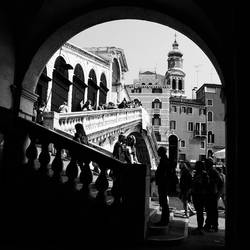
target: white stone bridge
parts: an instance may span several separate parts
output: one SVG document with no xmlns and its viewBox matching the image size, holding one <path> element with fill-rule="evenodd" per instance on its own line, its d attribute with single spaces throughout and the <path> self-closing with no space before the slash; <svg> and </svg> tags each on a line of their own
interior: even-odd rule
<svg viewBox="0 0 250 250">
<path fill-rule="evenodd" d="M 90 111 L 86 111 L 65 113 L 49 112 L 45 114 L 45 126 L 51 129 L 61 133 L 71 138 L 75 132 L 75 124 L 79 123 L 83 124 L 90 143 L 96 148 L 100 150 L 103 150 L 107 153 L 111 154 L 113 150 L 113 147 L 118 138 L 118 136 L 122 131 L 126 136 L 133 134 L 136 138 L 136 147 L 139 161 L 151 168 L 155 168 L 158 160 L 157 151 L 157 146 L 155 137 L 149 122 L 148 123 L 148 118 L 143 109 L 139 107 L 140 108 L 120 109 L 114 109 Z"/>
</svg>

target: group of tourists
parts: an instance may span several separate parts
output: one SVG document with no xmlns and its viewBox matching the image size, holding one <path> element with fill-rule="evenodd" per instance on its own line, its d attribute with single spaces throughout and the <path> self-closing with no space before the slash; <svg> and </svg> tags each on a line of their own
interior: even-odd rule
<svg viewBox="0 0 250 250">
<path fill-rule="evenodd" d="M 225 176 L 215 168 L 213 159 L 211 157 L 201 161 L 197 161 L 193 169 L 187 166 L 184 162 L 180 164 L 180 176 L 178 186 L 179 184 L 179 196 L 183 203 L 184 210 L 186 216 L 194 214 L 194 209 L 197 216 L 197 230 L 199 234 L 203 234 L 203 231 L 212 232 L 218 232 L 218 201 L 222 196 L 223 202 L 225 197 Z M 160 147 L 158 150 L 158 154 L 160 158 L 160 162 L 156 171 L 155 176 L 156 184 L 158 188 L 159 199 L 159 203 L 162 209 L 161 220 L 156 224 L 161 225 L 168 225 L 169 221 L 169 203 L 168 196 L 171 196 L 172 191 L 171 188 L 171 183 L 176 183 L 173 180 L 175 173 L 174 167 L 175 168 L 167 156 L 165 147 Z M 204 216 L 204 212 L 206 212 L 206 216 Z M 191 205 L 192 202 L 193 208 Z"/>
<path fill-rule="evenodd" d="M 120 133 L 118 137 L 118 141 L 115 143 L 113 151 L 113 157 L 125 163 L 132 164 L 140 163 L 139 162 L 137 156 L 135 144 L 136 144 L 136 139 L 134 135 L 130 135 L 126 137 L 123 133 Z"/>
</svg>

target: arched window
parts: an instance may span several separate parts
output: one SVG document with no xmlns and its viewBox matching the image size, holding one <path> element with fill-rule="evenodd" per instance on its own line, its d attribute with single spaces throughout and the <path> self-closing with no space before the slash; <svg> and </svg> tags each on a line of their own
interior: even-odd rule
<svg viewBox="0 0 250 250">
<path fill-rule="evenodd" d="M 85 89 L 87 86 L 85 83 L 85 79 L 83 70 L 80 64 L 78 64 L 75 66 L 73 78 L 72 97 L 72 106 L 71 108 L 72 112 L 77 111 L 81 111 L 80 104 L 80 103 L 83 99 L 84 102 L 85 90 Z"/>
<path fill-rule="evenodd" d="M 112 67 L 112 84 L 114 85 L 120 82 L 120 70 L 118 60 L 116 58 L 113 60 Z"/>
<path fill-rule="evenodd" d="M 97 103 L 96 104 L 97 98 L 97 91 L 99 87 L 97 85 L 97 80 L 95 72 L 92 68 L 89 74 L 88 83 L 88 100 L 91 100 L 92 104 L 92 106 L 96 107 Z"/>
<path fill-rule="evenodd" d="M 68 102 L 68 98 L 69 86 L 73 83 L 69 81 L 68 76 L 68 70 L 73 69 L 71 65 L 66 63 L 66 62 L 62 56 L 59 56 L 56 60 L 54 65 L 53 78 L 52 84 L 51 105 L 51 111 L 58 111 L 59 106 L 64 102 Z"/>
<path fill-rule="evenodd" d="M 172 89 L 174 89 L 175 91 L 176 87 L 176 79 L 173 79 L 172 82 Z"/>
<path fill-rule="evenodd" d="M 37 102 L 39 106 L 42 102 L 47 103 L 47 98 L 48 86 L 48 82 L 52 80 L 47 76 L 47 71 L 46 67 L 45 67 L 41 75 L 37 84 L 35 92 L 38 96 L 38 98 Z"/>
<path fill-rule="evenodd" d="M 100 85 L 99 101 L 99 106 L 104 105 L 102 104 L 106 104 L 107 94 L 107 93 L 109 90 L 107 87 L 107 82 L 106 77 L 104 73 L 101 74 Z"/>
<path fill-rule="evenodd" d="M 208 111 L 207 116 L 207 120 L 210 122 L 214 121 L 213 120 L 213 113 L 210 111 Z"/>
<path fill-rule="evenodd" d="M 161 119 L 159 114 L 154 114 L 153 118 L 152 119 L 152 125 L 160 126 L 161 124 Z"/>
<path fill-rule="evenodd" d="M 214 135 L 211 130 L 210 132 L 209 130 L 208 135 L 208 143 L 214 143 Z"/>
<path fill-rule="evenodd" d="M 152 108 L 155 109 L 161 109 L 162 107 L 162 105 L 159 99 L 155 99 L 152 103 Z"/>
<path fill-rule="evenodd" d="M 183 88 L 182 80 L 180 78 L 178 81 L 178 89 L 180 90 L 184 89 Z"/>
</svg>

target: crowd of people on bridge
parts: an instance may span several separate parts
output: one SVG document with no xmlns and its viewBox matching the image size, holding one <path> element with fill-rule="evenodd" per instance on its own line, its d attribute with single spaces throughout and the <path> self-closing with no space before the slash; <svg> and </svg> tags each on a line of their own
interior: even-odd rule
<svg viewBox="0 0 250 250">
<path fill-rule="evenodd" d="M 79 110 L 77 111 L 87 111 L 100 110 L 115 109 L 132 108 L 140 107 L 142 105 L 140 101 L 136 99 L 135 100 L 127 101 L 125 97 L 120 103 L 116 104 L 110 101 L 111 102 L 106 103 L 96 106 L 96 104 L 93 104 L 91 100 L 89 98 L 85 103 L 84 100 L 81 100 L 79 104 Z"/>
<path fill-rule="evenodd" d="M 86 101 L 82 100 L 80 101 L 78 106 L 77 111 L 87 111 L 100 110 L 117 109 L 134 108 L 138 107 L 142 107 L 141 103 L 138 99 L 127 101 L 125 97 L 120 103 L 116 104 L 112 102 L 105 103 L 101 105 L 96 106 L 96 104 L 93 104 L 91 100 L 89 99 Z M 49 111 L 45 102 L 46 101 L 39 101 L 35 102 L 33 106 L 33 115 L 32 120 L 39 124 L 43 125 L 44 123 L 44 113 Z M 70 112 L 70 109 L 68 105 L 67 101 L 63 101 L 61 105 L 58 108 L 57 112 L 62 113 L 66 113 Z"/>
<path fill-rule="evenodd" d="M 210 157 L 202 161 L 197 161 L 193 169 L 184 162 L 180 163 L 180 175 L 178 183 L 179 190 L 178 194 L 183 203 L 184 211 L 186 216 L 196 213 L 197 217 L 197 232 L 203 235 L 203 231 L 212 232 L 218 232 L 218 201 L 221 197 L 225 203 L 225 174 L 214 166 L 214 158 Z M 155 173 L 155 180 L 158 188 L 159 202 L 162 210 L 161 219 L 156 225 L 168 225 L 169 221 L 169 201 L 168 197 L 173 194 L 173 190 L 171 190 L 171 182 L 175 185 L 176 165 L 166 156 L 166 147 L 160 147 L 158 150 L 158 154 L 160 158 L 160 162 Z M 204 216 L 204 211 L 206 212 L 206 216 Z"/>
</svg>

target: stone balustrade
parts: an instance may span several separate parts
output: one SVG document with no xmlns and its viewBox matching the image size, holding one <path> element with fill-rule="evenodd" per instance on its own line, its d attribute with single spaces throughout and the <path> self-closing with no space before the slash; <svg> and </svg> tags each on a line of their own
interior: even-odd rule
<svg viewBox="0 0 250 250">
<path fill-rule="evenodd" d="M 27 134 L 29 139 L 25 153 L 27 159 L 26 163 L 22 167 L 23 173 L 21 173 L 25 184 L 24 192 L 31 207 L 35 205 L 31 197 L 36 197 L 37 206 L 39 209 L 47 204 L 50 209 L 44 209 L 39 215 L 39 222 L 35 221 L 39 227 L 45 223 L 50 223 L 49 234 L 54 235 L 62 235 L 64 228 L 71 228 L 67 233 L 67 238 L 72 239 L 79 238 L 84 229 L 85 240 L 90 239 L 92 242 L 95 237 L 94 230 L 98 235 L 98 239 L 106 239 L 110 234 L 117 239 L 124 240 L 127 231 L 131 231 L 130 240 L 144 240 L 146 236 L 146 232 L 148 205 L 146 201 L 149 188 L 149 179 L 146 175 L 146 165 L 140 164 L 126 164 L 115 159 L 109 154 L 94 147 L 78 143 L 68 137 L 30 121 L 20 118 L 18 122 L 19 124 Z M 108 124 L 116 118 L 121 121 L 132 119 L 138 112 L 127 112 L 123 110 L 120 112 L 105 112 L 103 116 Z M 94 179 L 93 172 L 90 168 L 89 163 L 93 161 L 98 164 L 99 173 Z M 96 111 L 99 115 L 94 117 L 90 112 L 84 117 L 98 124 L 100 112 Z M 64 170 L 65 163 L 62 157 L 62 150 L 66 150 L 70 153 Z M 61 122 L 61 126 L 66 130 L 71 126 L 69 122 Z M 51 154 L 49 148 L 49 144 L 53 144 L 56 151 L 55 155 Z M 113 183 L 109 194 L 111 203 L 107 201 L 108 196 L 109 180 Z M 83 225 L 80 231 L 76 228 L 74 231 L 75 224 Z M 96 232 L 96 228 L 105 228 L 106 231 L 102 230 L 100 234 Z M 81 121 L 72 118 L 72 123 Z M 112 170 L 112 176 L 109 176 L 108 170 Z M 50 221 L 56 221 L 55 225 Z M 131 221 L 133 221 L 133 225 L 131 228 Z M 68 114 L 70 118 L 73 114 Z M 18 175 L 20 179 L 19 171 Z"/>
<path fill-rule="evenodd" d="M 44 125 L 51 129 L 59 130 L 71 135 L 74 135 L 75 131 L 75 127 L 74 127 L 76 123 L 80 123 L 84 126 L 86 134 L 89 135 L 97 132 L 104 131 L 108 129 L 118 127 L 129 122 L 136 121 L 140 122 L 142 119 L 142 113 L 141 108 L 133 108 L 129 109 L 112 109 L 106 110 L 88 111 L 74 112 L 66 113 L 48 112 L 45 114 L 45 118 Z"/>
</svg>

